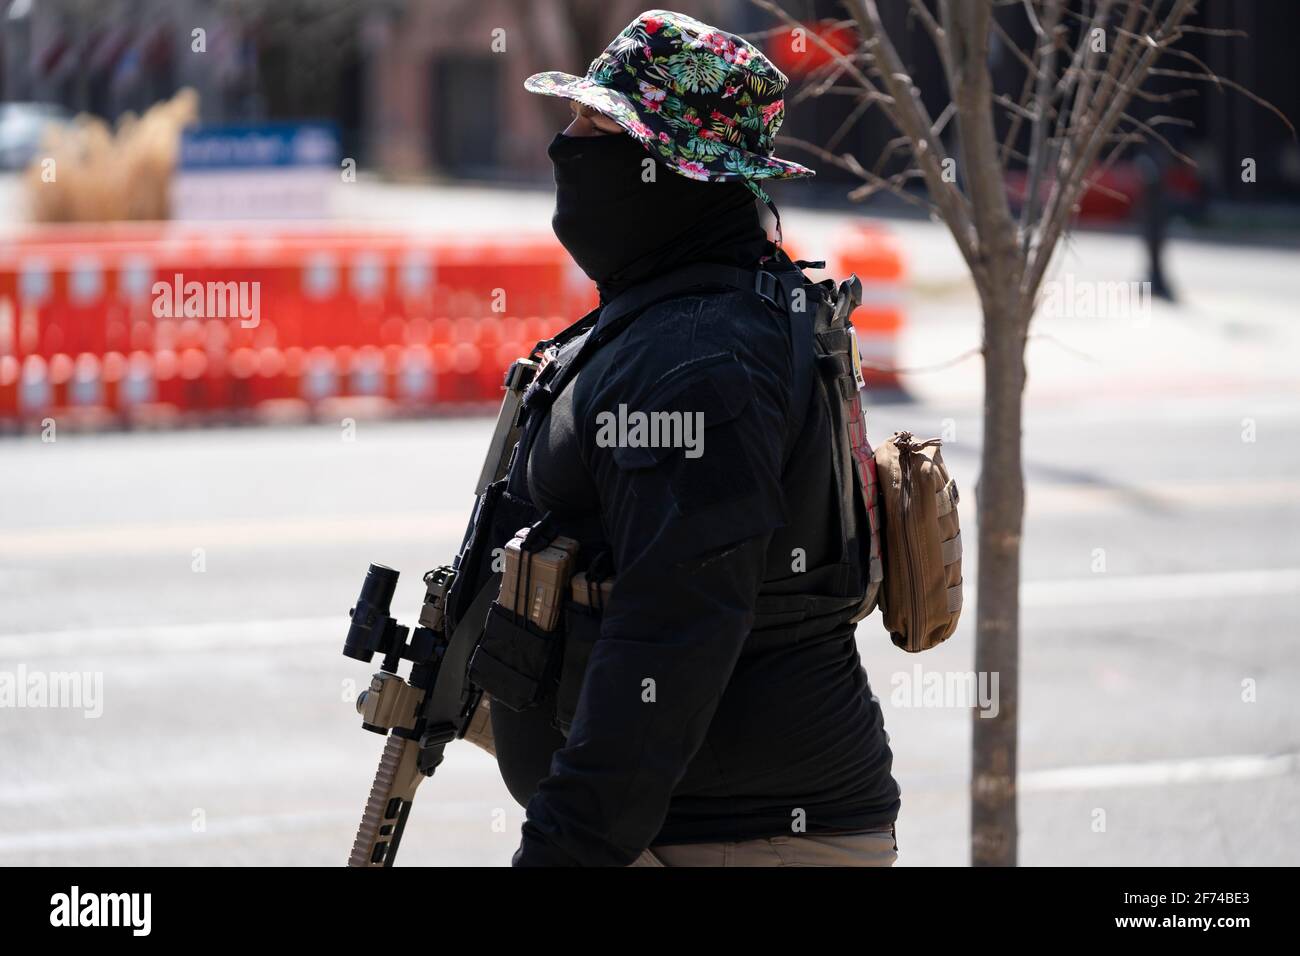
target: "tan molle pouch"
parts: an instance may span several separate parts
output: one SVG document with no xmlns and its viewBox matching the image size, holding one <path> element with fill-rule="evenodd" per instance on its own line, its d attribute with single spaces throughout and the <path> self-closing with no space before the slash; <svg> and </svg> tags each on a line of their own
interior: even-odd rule
<svg viewBox="0 0 1300 956">
<path fill-rule="evenodd" d="M 491 698 L 485 692 L 481 697 L 466 729 L 464 739 L 495 757 L 496 753 L 494 735 L 491 720 Z"/>
<path fill-rule="evenodd" d="M 908 653 L 931 649 L 949 638 L 958 624 L 962 602 L 961 541 L 957 507 L 958 491 L 943 462 L 938 438 L 917 443 L 909 432 L 899 432 L 874 451 L 883 510 L 885 572 L 880 601 L 884 623 L 894 643 Z"/>
<path fill-rule="evenodd" d="M 563 634 L 562 614 L 578 549 L 577 541 L 558 535 L 543 546 L 531 546 L 528 540 L 531 529 L 523 529 L 506 545 L 499 598 L 490 606 L 482 637 L 469 664 L 469 679 L 492 697 L 494 703 L 519 712 L 537 706 L 553 687 Z"/>
</svg>

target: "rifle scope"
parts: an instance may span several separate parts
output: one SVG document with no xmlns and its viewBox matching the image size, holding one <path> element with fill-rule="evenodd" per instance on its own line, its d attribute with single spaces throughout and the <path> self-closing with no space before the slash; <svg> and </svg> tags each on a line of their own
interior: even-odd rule
<svg viewBox="0 0 1300 956">
<path fill-rule="evenodd" d="M 345 656 L 369 663 L 375 653 L 389 654 L 399 627 L 390 614 L 390 607 L 400 572 L 379 564 L 370 564 L 356 605 L 351 611 L 351 622 L 343 650 Z"/>
</svg>

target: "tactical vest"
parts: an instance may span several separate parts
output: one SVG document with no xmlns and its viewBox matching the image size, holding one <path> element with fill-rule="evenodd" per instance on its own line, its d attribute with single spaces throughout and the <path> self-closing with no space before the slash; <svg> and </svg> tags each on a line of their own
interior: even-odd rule
<svg viewBox="0 0 1300 956">
<path fill-rule="evenodd" d="M 533 708 L 554 696 L 557 728 L 568 734 L 591 649 L 600 634 L 601 613 L 617 568 L 609 567 L 607 551 L 585 545 L 574 567 L 578 584 L 564 592 L 559 627 L 546 633 L 527 617 L 499 604 L 502 550 L 521 529 L 531 528 L 522 547 L 540 552 L 562 535 L 580 536 L 574 529 L 561 528 L 552 514 L 543 514 L 528 500 L 522 475 L 533 439 L 553 402 L 594 352 L 608 344 L 647 308 L 667 299 L 703 291 L 742 289 L 788 317 L 793 367 L 790 435 L 796 435 L 813 402 L 820 402 L 829 420 L 842 546 L 835 580 L 848 582 L 845 595 L 759 595 L 758 619 L 817 604 L 852 609 L 852 621 L 863 619 L 877 603 L 882 575 L 875 464 L 866 433 L 860 360 L 850 317 L 861 300 L 861 286 L 855 275 L 840 283 L 808 281 L 801 268 L 823 265 L 793 262 L 780 251 L 759 271 L 697 263 L 634 287 L 534 348 L 528 360 L 538 370 L 523 391 L 518 423 L 519 438 L 504 474 L 486 483 L 479 496 L 473 520 L 454 565 L 458 573 L 447 604 L 452 626 L 483 616 L 482 634 L 469 666 L 469 679 L 497 703 L 518 711 Z M 518 362 L 507 378 L 507 387 L 522 387 Z"/>
</svg>

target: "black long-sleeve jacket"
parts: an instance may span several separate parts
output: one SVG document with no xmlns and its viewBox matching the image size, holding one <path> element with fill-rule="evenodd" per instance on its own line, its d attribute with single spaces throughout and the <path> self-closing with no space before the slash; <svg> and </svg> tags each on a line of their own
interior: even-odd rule
<svg viewBox="0 0 1300 956">
<path fill-rule="evenodd" d="M 804 410 L 791 404 L 792 356 L 785 316 L 751 293 L 727 291 L 681 296 L 651 307 L 591 358 L 555 402 L 529 450 L 519 488 L 585 543 L 607 546 L 617 575 L 567 739 L 551 728 L 547 709 L 515 714 L 493 709 L 498 757 L 505 780 L 528 809 L 516 865 L 626 865 L 651 844 L 743 839 L 784 833 L 852 831 L 892 822 L 900 806 L 886 735 L 854 643 L 852 586 L 835 567 L 842 550 L 828 418 L 816 392 Z M 635 412 L 678 412 L 704 426 L 688 447 L 632 447 L 636 439 L 609 426 Z"/>
</svg>

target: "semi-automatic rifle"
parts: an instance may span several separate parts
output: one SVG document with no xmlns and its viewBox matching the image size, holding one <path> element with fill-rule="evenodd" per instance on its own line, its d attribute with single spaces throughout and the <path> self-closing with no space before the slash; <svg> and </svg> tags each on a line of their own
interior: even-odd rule
<svg viewBox="0 0 1300 956">
<path fill-rule="evenodd" d="M 449 595 L 459 572 L 463 551 L 451 565 L 439 566 L 425 575 L 426 595 L 415 629 L 397 623 L 389 611 L 400 572 L 379 564 L 370 565 L 352 616 L 343 654 L 368 664 L 376 653 L 384 654 L 381 667 L 356 702 L 364 728 L 387 737 L 347 866 L 391 866 L 397 853 L 417 787 L 440 766 L 447 743 L 465 737 L 492 751 L 489 700 L 467 678 L 468 662 L 480 636 L 489 603 L 494 596 L 486 585 L 451 629 L 447 611 Z M 477 500 L 470 528 L 479 517 L 487 487 L 504 476 L 518 438 L 523 393 L 539 371 L 538 363 L 531 358 L 517 360 L 506 375 L 504 396 L 490 446 L 475 489 Z M 410 673 L 405 679 L 398 673 L 402 661 L 411 662 Z"/>
</svg>

